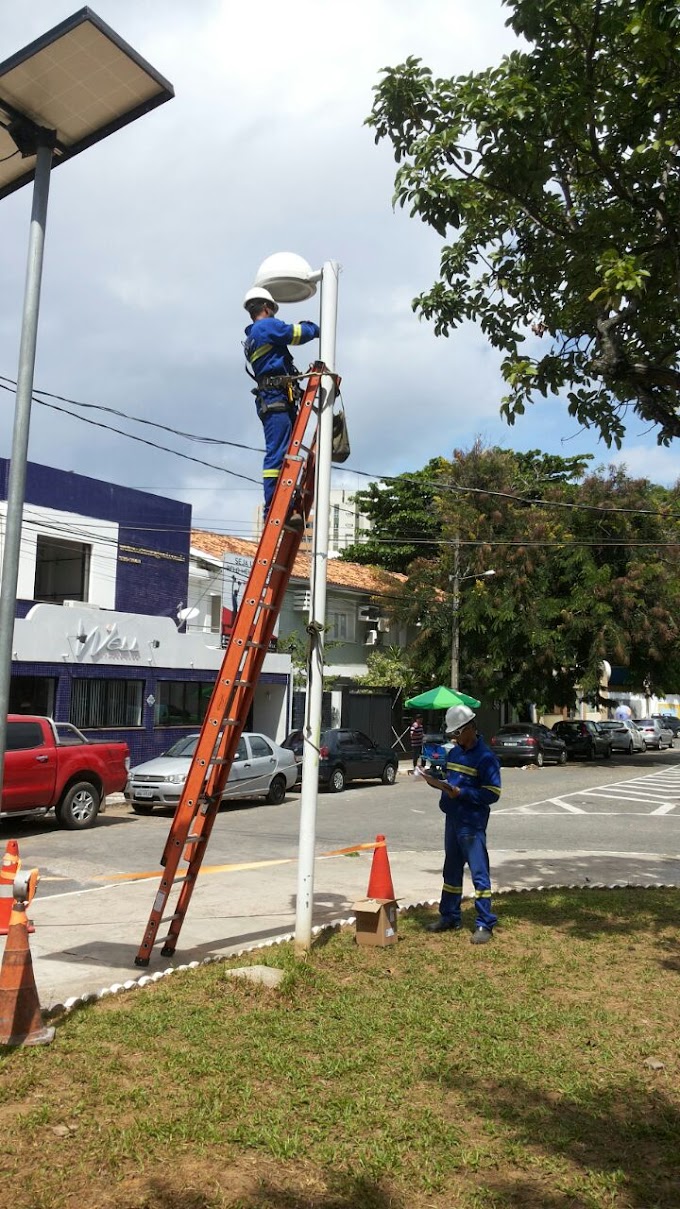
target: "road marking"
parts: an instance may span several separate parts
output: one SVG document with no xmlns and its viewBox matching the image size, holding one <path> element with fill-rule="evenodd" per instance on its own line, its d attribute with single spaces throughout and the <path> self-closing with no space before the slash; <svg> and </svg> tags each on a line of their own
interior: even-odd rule
<svg viewBox="0 0 680 1209">
<path fill-rule="evenodd" d="M 561 807 L 569 813 L 578 814 L 585 814 L 589 813 L 578 806 L 565 802 L 562 798 L 554 797 L 546 800 L 551 803 Z"/>
<path fill-rule="evenodd" d="M 676 808 L 677 803 L 664 803 L 655 810 L 651 811 L 651 815 L 666 815 Z"/>
</svg>

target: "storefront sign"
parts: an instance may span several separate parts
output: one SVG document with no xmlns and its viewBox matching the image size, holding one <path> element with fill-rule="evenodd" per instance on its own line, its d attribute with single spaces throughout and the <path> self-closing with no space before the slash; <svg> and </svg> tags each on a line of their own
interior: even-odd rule
<svg viewBox="0 0 680 1209">
<path fill-rule="evenodd" d="M 105 656 L 116 661 L 137 662 L 141 659 L 137 637 L 127 637 L 119 634 L 117 623 L 113 622 L 104 627 L 96 626 L 87 631 L 82 621 L 78 624 L 77 642 L 75 652 L 76 661 L 80 663 L 91 660 L 95 662 Z"/>
</svg>

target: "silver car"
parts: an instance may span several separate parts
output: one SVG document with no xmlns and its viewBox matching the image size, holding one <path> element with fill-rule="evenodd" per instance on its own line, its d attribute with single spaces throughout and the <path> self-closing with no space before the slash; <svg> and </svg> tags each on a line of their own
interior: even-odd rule
<svg viewBox="0 0 680 1209">
<path fill-rule="evenodd" d="M 654 748 L 660 751 L 665 747 L 672 748 L 674 743 L 674 736 L 672 730 L 664 725 L 659 719 L 652 718 L 634 719 L 634 725 L 640 730 L 648 747 Z"/>
<path fill-rule="evenodd" d="M 242 733 L 222 800 L 256 796 L 264 797 L 267 803 L 276 804 L 283 802 L 287 790 L 295 786 L 297 767 L 294 754 L 284 749 L 262 734 L 254 733 Z M 125 793 L 135 813 L 146 815 L 151 814 L 155 806 L 177 806 L 199 737 L 197 733 L 179 740 L 164 754 L 131 769 Z"/>
<path fill-rule="evenodd" d="M 643 752 L 647 750 L 647 743 L 642 733 L 631 720 L 615 720 L 613 721 L 605 721 L 596 723 L 598 730 L 609 737 L 612 751 L 620 751 L 630 754 L 637 752 Z"/>
</svg>

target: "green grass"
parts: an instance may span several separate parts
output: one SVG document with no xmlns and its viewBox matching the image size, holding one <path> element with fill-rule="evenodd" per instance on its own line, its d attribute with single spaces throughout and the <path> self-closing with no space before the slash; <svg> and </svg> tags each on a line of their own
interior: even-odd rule
<svg viewBox="0 0 680 1209">
<path fill-rule="evenodd" d="M 5 1051 L 0 1059 L 3 1183 L 34 1209 L 108 1205 L 117 1209 L 365 1209 L 506 1209 L 521 1205 L 536 1209 L 676 1209 L 680 1203 L 680 1060 L 680 899 L 676 890 L 554 891 L 503 896 L 495 900 L 501 925 L 491 946 L 470 947 L 467 933 L 432 935 L 423 930 L 432 913 L 419 910 L 399 919 L 399 944 L 378 951 L 357 946 L 351 929 L 325 937 L 302 964 L 285 945 L 251 954 L 250 963 L 282 966 L 287 976 L 277 992 L 225 977 L 227 962 L 178 975 L 135 993 L 82 1008 L 61 1020 L 51 1047 Z M 658 1071 L 645 1064 L 650 1056 L 664 1063 Z"/>
</svg>

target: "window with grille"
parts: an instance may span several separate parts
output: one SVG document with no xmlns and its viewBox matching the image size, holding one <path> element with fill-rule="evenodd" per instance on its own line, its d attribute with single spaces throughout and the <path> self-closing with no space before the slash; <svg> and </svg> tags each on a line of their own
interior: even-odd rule
<svg viewBox="0 0 680 1209">
<path fill-rule="evenodd" d="M 122 727 L 138 727 L 142 725 L 142 700 L 144 685 L 143 680 L 74 678 L 72 684 L 70 718 L 71 723 L 80 729 Z"/>
</svg>

